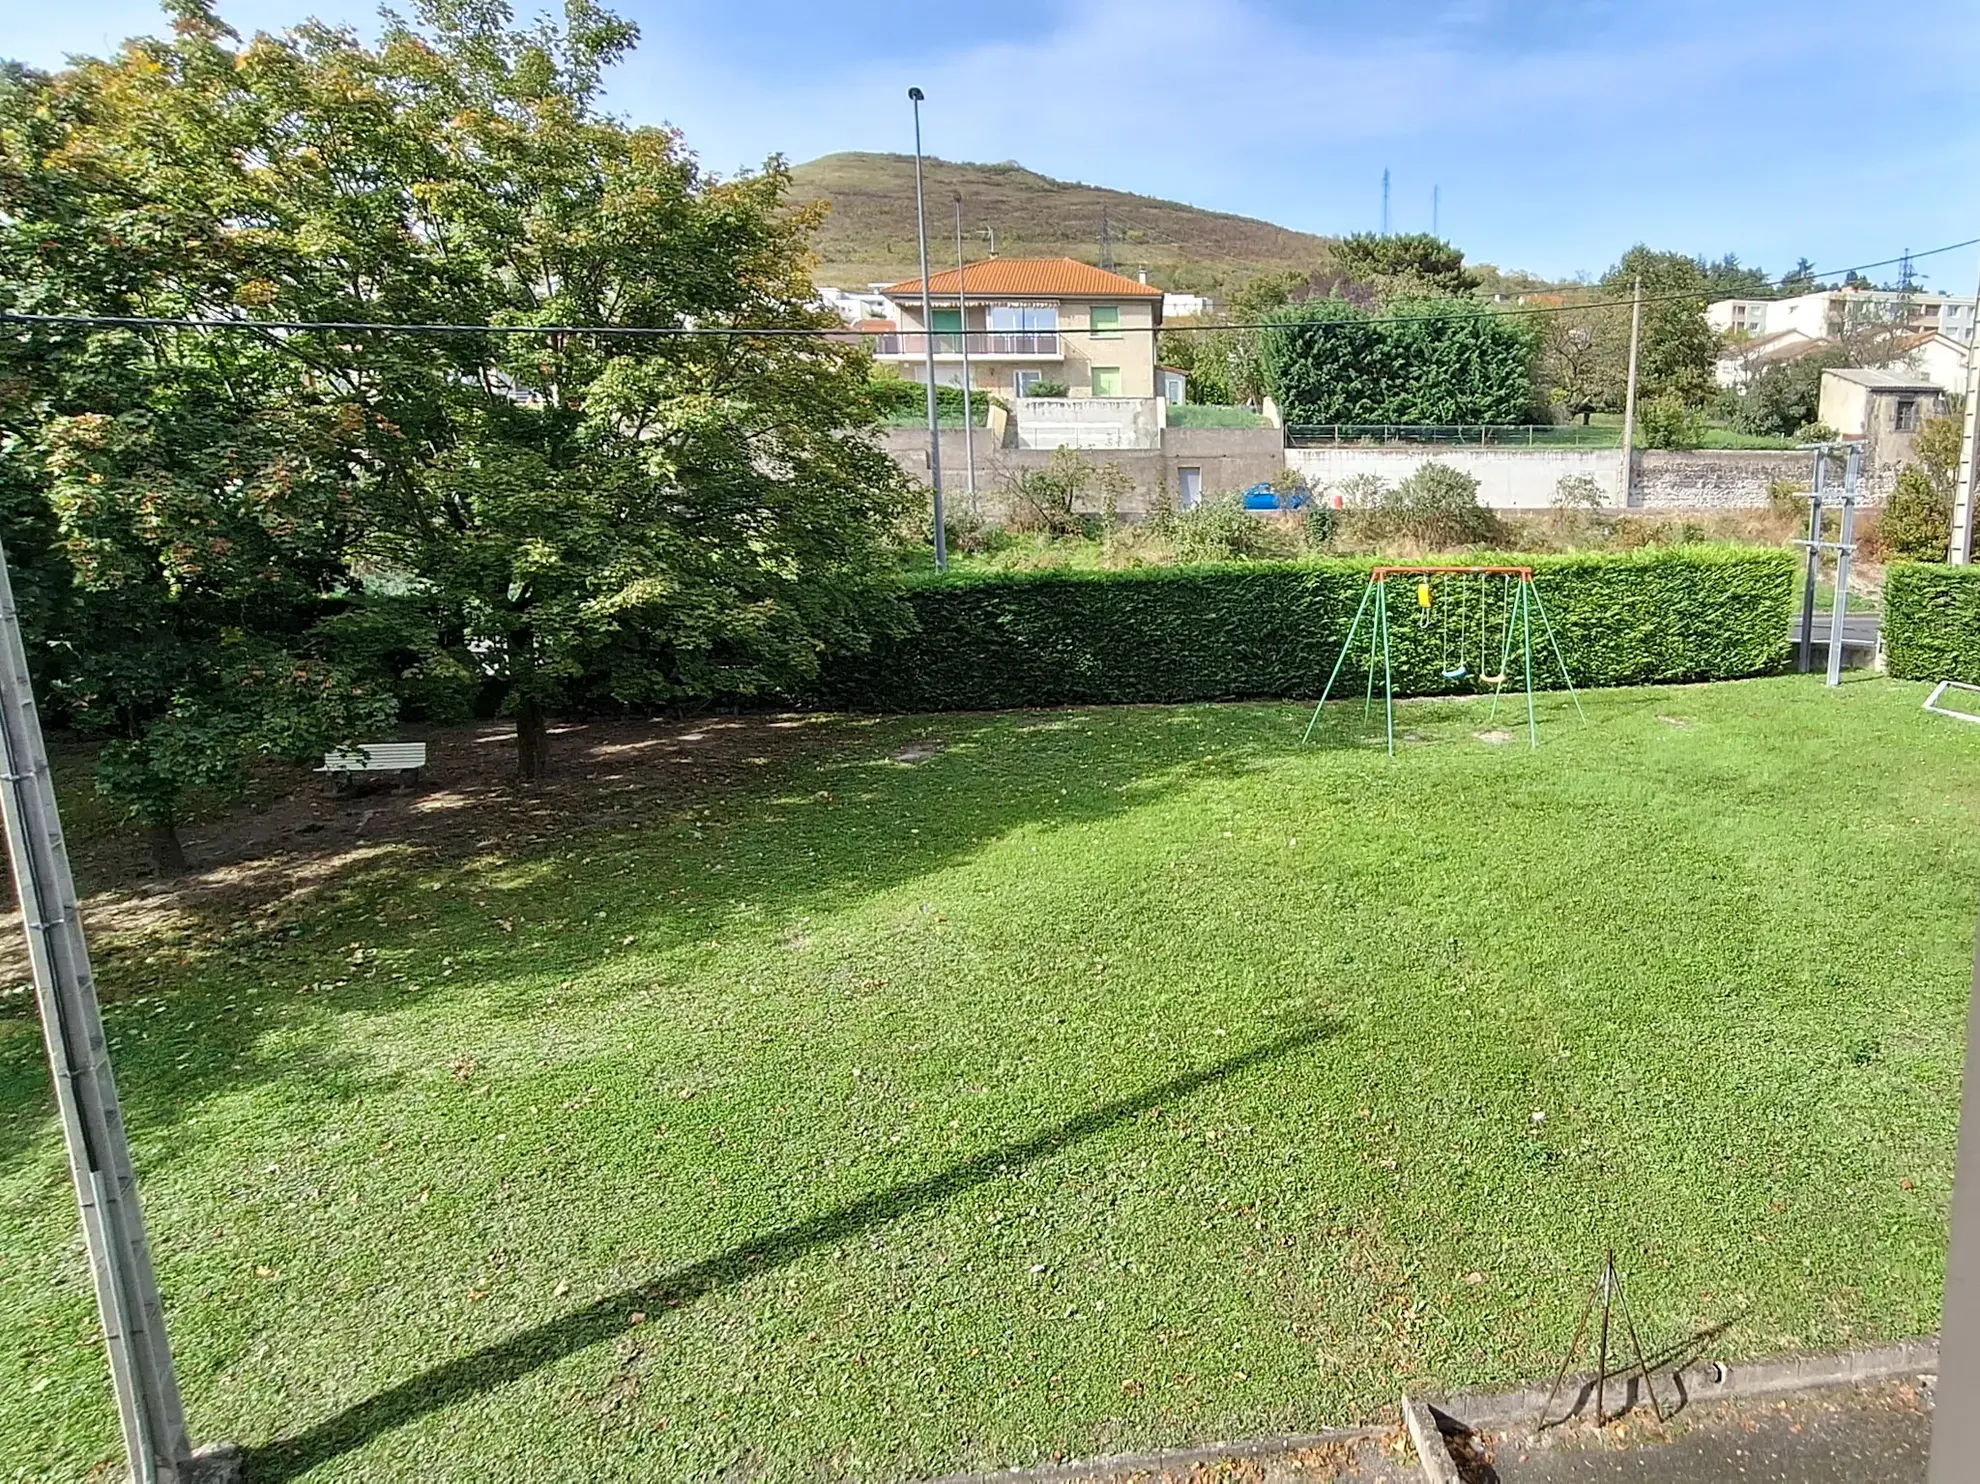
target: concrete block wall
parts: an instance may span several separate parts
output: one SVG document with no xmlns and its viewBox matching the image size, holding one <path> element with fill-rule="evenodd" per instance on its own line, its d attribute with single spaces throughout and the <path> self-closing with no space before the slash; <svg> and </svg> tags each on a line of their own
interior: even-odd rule
<svg viewBox="0 0 1980 1484">
<path fill-rule="evenodd" d="M 1178 470 L 1187 466 L 1201 469 L 1204 497 L 1241 490 L 1274 477 L 1287 466 L 1279 429 L 1207 429 L 1161 428 L 1155 447 L 1080 450 L 1093 466 L 1115 465 L 1127 476 L 1132 488 L 1119 501 L 1120 514 L 1134 519 L 1147 513 L 1164 487 L 1173 495 L 1179 486 Z M 1013 473 L 1047 467 L 1052 457 L 1051 449 L 1000 445 L 987 429 L 976 429 L 974 439 L 978 509 L 985 520 L 997 521 L 1007 513 L 999 488 Z M 885 450 L 910 478 L 924 484 L 930 481 L 929 436 L 924 428 L 890 428 L 883 432 Z M 940 445 L 946 502 L 959 511 L 967 505 L 966 448 L 962 429 L 944 429 Z"/>
</svg>

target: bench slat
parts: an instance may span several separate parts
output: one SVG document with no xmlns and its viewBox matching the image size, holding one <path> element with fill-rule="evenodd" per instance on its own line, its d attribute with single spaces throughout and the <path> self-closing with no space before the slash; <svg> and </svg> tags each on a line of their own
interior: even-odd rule
<svg viewBox="0 0 1980 1484">
<path fill-rule="evenodd" d="M 399 771 L 422 768 L 426 765 L 428 748 L 424 742 L 371 744 L 324 754 L 323 765 L 316 771 L 331 772 Z"/>
</svg>

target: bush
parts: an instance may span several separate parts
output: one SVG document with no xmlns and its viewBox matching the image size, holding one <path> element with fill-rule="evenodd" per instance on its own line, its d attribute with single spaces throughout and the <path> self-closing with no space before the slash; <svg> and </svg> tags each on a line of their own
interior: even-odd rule
<svg viewBox="0 0 1980 1484">
<path fill-rule="evenodd" d="M 1950 492 L 1942 491 L 1924 469 L 1909 463 L 1899 471 L 1892 493 L 1880 516 L 1876 528 L 1877 553 L 1888 560 L 1927 562 L 1945 560 L 1950 542 L 1953 501 Z"/>
<path fill-rule="evenodd" d="M 1069 394 L 1068 385 L 1056 381 L 1041 379 L 1031 385 L 1026 395 L 1036 398 L 1066 398 Z"/>
<path fill-rule="evenodd" d="M 1278 525 L 1244 509 L 1241 495 L 1227 494 L 1205 501 L 1189 511 L 1180 512 L 1169 519 L 1165 533 L 1175 561 L 1185 563 L 1207 563 L 1252 560 L 1289 556 L 1290 539 Z"/>
<path fill-rule="evenodd" d="M 1132 485 L 1116 463 L 1096 467 L 1075 449 L 1062 447 L 1053 451 L 1045 468 L 1016 471 L 1006 476 L 999 492 L 1008 512 L 1006 524 L 1012 532 L 1047 532 L 1058 536 L 1085 532 L 1088 515 L 1104 516 L 1111 522 L 1120 495 Z M 1098 510 L 1080 511 L 1082 501 L 1091 504 L 1098 500 Z"/>
<path fill-rule="evenodd" d="M 1600 513 L 1608 506 L 1600 485 L 1594 477 L 1586 474 L 1563 475 L 1557 483 L 1552 503 L 1554 509 L 1592 515 Z"/>
<path fill-rule="evenodd" d="M 1896 678 L 1932 681 L 1951 679 L 1980 685 L 1980 567 L 1898 562 L 1888 569 L 1884 590 L 1884 633 L 1889 673 Z"/>
<path fill-rule="evenodd" d="M 883 421 L 911 425 L 919 423 L 925 427 L 926 407 L 926 384 L 897 376 L 873 376 L 867 385 Z M 960 421 L 964 414 L 963 389 L 959 386 L 937 384 L 938 415 L 944 421 Z M 975 388 L 971 395 L 971 412 L 977 427 L 986 425 L 989 406 L 997 400 L 995 393 Z"/>
<path fill-rule="evenodd" d="M 1681 397 L 1674 394 L 1663 394 L 1648 399 L 1638 410 L 1637 420 L 1638 444 L 1645 449 L 1681 450 L 1698 448 L 1703 440 L 1704 428 L 1702 415 Z"/>
<path fill-rule="evenodd" d="M 1316 695 L 1324 683 L 1368 583 L 1368 561 L 1317 561 L 953 577 L 915 581 L 904 590 L 917 630 L 831 662 L 818 696 L 827 703 L 893 710 L 928 710 Z M 1694 681 L 1773 672 L 1788 663 L 1797 557 L 1786 551 L 1721 546 L 1533 559 L 1538 591 L 1577 686 Z M 1398 694 L 1427 694 L 1451 689 L 1440 677 L 1439 632 L 1405 621 L 1399 605 L 1391 637 Z"/>
<path fill-rule="evenodd" d="M 1428 461 L 1392 487 L 1385 488 L 1377 495 L 1364 530 L 1381 538 L 1398 539 L 1435 549 L 1492 542 L 1501 530 L 1495 515 L 1477 503 L 1478 479 L 1447 465 Z"/>
</svg>

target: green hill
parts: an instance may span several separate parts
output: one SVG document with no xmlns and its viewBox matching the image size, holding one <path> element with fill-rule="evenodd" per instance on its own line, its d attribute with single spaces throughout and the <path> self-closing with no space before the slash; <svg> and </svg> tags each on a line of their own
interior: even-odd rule
<svg viewBox="0 0 1980 1484">
<path fill-rule="evenodd" d="M 972 259 L 989 251 L 980 229 L 995 228 L 999 256 L 1065 256 L 1099 264 L 1103 216 L 1107 221 L 1115 270 L 1131 274 L 1146 268 L 1150 282 L 1165 288 L 1203 292 L 1225 291 L 1265 271 L 1323 268 L 1329 264 L 1329 239 L 1241 216 L 1209 211 L 1176 202 L 1053 179 L 1010 162 L 984 165 L 923 158 L 933 262 L 940 267 L 954 263 L 953 200 L 961 192 Z M 918 271 L 915 231 L 913 158 L 905 155 L 848 152 L 828 155 L 793 168 L 796 201 L 829 200 L 832 208 L 816 243 L 822 259 L 815 276 L 819 283 L 850 287 L 911 277 Z"/>
</svg>

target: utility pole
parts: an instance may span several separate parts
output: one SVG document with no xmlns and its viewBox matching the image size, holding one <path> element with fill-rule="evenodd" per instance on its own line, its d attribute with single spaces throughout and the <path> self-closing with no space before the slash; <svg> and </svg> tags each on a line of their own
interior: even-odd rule
<svg viewBox="0 0 1980 1484">
<path fill-rule="evenodd" d="M 1975 332 L 1969 341 L 1962 441 L 1948 561 L 1955 565 L 1967 565 L 1972 561 L 1976 491 L 1976 477 L 1980 475 L 1980 311 L 1976 311 Z M 1976 305 L 1980 307 L 1980 290 L 1976 290 Z"/>
<path fill-rule="evenodd" d="M 989 226 L 979 230 L 978 234 L 987 238 L 988 244 L 988 256 L 994 258 L 998 256 L 996 233 L 994 226 Z"/>
<path fill-rule="evenodd" d="M 110 1375 L 132 1478 L 138 1484 L 188 1484 L 191 1480 L 227 1478 L 238 1471 L 238 1452 L 224 1446 L 196 1457 L 190 1446 L 132 1165 L 61 827 L 4 551 L 0 551 L 0 805 L 42 1027 L 108 1355 Z"/>
<path fill-rule="evenodd" d="M 1382 195 L 1380 236 L 1387 237 L 1390 231 L 1390 194 L 1391 178 L 1390 169 L 1385 166 L 1382 175 Z"/>
<path fill-rule="evenodd" d="M 957 268 L 957 288 L 961 345 L 964 432 L 967 490 L 970 511 L 973 517 L 977 510 L 976 474 L 973 451 L 973 418 L 970 362 L 968 345 L 969 335 L 966 301 L 966 268 L 963 244 L 962 213 L 962 196 L 957 192 L 954 203 Z"/>
<path fill-rule="evenodd" d="M 930 465 L 933 495 L 933 546 L 937 571 L 945 571 L 947 566 L 945 515 L 939 444 L 939 406 L 936 383 L 935 346 L 932 312 L 932 293 L 929 280 L 928 241 L 924 202 L 919 106 L 926 96 L 919 87 L 910 87 L 908 91 L 914 116 L 916 210 L 921 277 L 921 304 L 925 350 L 926 402 L 930 441 Z"/>
<path fill-rule="evenodd" d="M 1100 266 L 1103 270 L 1112 271 L 1114 267 L 1112 248 L 1110 220 L 1107 209 L 1103 206 L 1101 220 L 1100 245 Z"/>
<path fill-rule="evenodd" d="M 1629 506 L 1633 492 L 1633 450 L 1643 301 L 1641 276 L 1639 272 L 1634 279 L 1631 330 L 1621 448 L 1622 452 L 1621 487 L 1625 509 Z"/>
</svg>

